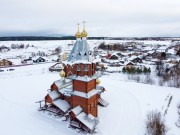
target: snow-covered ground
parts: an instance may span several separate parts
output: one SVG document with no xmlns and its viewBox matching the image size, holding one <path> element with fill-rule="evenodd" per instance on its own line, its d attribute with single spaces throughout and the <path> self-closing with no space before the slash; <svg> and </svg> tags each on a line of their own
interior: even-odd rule
<svg viewBox="0 0 180 135">
<path fill-rule="evenodd" d="M 53 81 L 60 79 L 58 72 L 49 72 L 48 69 L 51 64 L 41 64 L 39 65 L 33 65 L 26 67 L 15 67 L 13 71 L 7 71 L 3 73 L 0 73 L 0 104 L 1 108 L 0 115 L 1 125 L 0 127 L 2 135 L 51 135 L 49 134 L 58 135 L 68 135 L 81 134 L 74 130 L 68 128 L 68 122 L 61 121 L 60 119 L 51 117 L 50 116 L 38 111 L 39 104 L 35 104 L 36 101 L 43 99 L 51 85 Z M 180 129 L 175 126 L 175 123 L 178 119 L 177 108 L 177 104 L 180 103 L 180 93 L 179 89 L 174 88 L 157 86 L 153 85 L 148 85 L 140 83 L 130 82 L 126 82 L 123 78 L 120 73 L 115 73 L 111 74 L 108 74 L 100 78 L 102 87 L 103 85 L 106 89 L 106 93 L 102 94 L 103 98 L 111 104 L 107 108 L 99 107 L 99 114 L 100 122 L 99 133 L 96 135 L 144 135 L 145 131 L 145 121 L 147 112 L 158 109 L 163 115 L 165 110 L 167 107 L 169 98 L 172 94 L 173 98 L 169 108 L 166 117 L 166 122 L 170 130 L 169 130 L 168 134 L 173 135 L 180 135 Z"/>
</svg>

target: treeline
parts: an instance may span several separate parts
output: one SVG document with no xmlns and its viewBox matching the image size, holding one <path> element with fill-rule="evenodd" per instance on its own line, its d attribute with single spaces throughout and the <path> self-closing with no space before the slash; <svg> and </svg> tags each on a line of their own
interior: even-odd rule
<svg viewBox="0 0 180 135">
<path fill-rule="evenodd" d="M 36 36 L 20 36 L 16 37 L 0 37 L 0 41 L 34 41 L 39 40 L 37 41 L 42 40 L 75 40 L 75 37 L 74 36 L 70 36 L 58 37 L 50 37 Z"/>
<path fill-rule="evenodd" d="M 123 73 L 134 74 L 138 74 L 145 73 L 143 74 L 150 73 L 151 73 L 151 69 L 149 68 L 143 67 L 145 68 L 141 68 L 137 67 L 139 68 L 134 67 L 128 68 L 130 67 L 123 67 L 122 71 Z"/>
<path fill-rule="evenodd" d="M 76 37 L 72 36 L 68 36 L 56 37 L 51 37 L 37 36 L 19 36 L 15 37 L 0 37 L 0 41 L 32 41 L 47 40 L 76 40 Z M 106 38 L 104 37 L 88 37 L 89 40 L 103 40 Z"/>
<path fill-rule="evenodd" d="M 8 37 L 0 37 L 0 41 L 29 41 L 44 40 L 74 40 L 77 38 L 73 36 L 69 36 L 55 37 L 39 36 L 15 36 L 11 37 L 12 36 Z M 141 41 L 146 40 L 150 40 L 163 41 L 171 39 L 173 39 L 173 36 L 172 38 L 168 37 L 88 37 L 89 40 L 143 40 Z M 173 41 L 178 41 L 177 39 Z"/>
<path fill-rule="evenodd" d="M 106 45 L 104 42 L 102 43 L 98 46 L 98 49 L 107 50 L 112 50 L 123 51 L 127 50 L 125 48 L 125 45 L 117 43 L 115 43 L 112 45 Z"/>
</svg>

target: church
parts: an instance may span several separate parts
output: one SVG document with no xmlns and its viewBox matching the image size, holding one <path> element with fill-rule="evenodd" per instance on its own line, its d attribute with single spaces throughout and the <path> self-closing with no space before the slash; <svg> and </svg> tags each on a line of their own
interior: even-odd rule
<svg viewBox="0 0 180 135">
<path fill-rule="evenodd" d="M 87 132 L 92 133 L 96 132 L 97 125 L 99 124 L 98 113 L 98 105 L 106 107 L 110 104 L 108 102 L 101 98 L 101 94 L 106 90 L 103 86 L 100 86 L 100 80 L 101 74 L 98 72 L 96 72 L 96 63 L 93 62 L 93 53 L 90 49 L 88 44 L 87 39 L 88 34 L 84 24 L 82 32 L 79 31 L 79 25 L 78 30 L 76 34 L 76 41 L 70 54 L 67 61 L 63 62 L 63 68 L 60 72 L 61 79 L 53 82 L 48 93 L 45 97 L 44 102 L 45 100 L 45 106 L 40 109 L 53 112 L 60 115 L 70 121 L 69 126 L 76 129 L 77 128 Z"/>
</svg>

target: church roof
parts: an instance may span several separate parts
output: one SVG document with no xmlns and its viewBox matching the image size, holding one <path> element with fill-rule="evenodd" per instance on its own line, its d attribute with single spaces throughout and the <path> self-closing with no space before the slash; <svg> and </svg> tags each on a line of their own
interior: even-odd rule
<svg viewBox="0 0 180 135">
<path fill-rule="evenodd" d="M 82 40 L 78 39 L 75 43 L 73 48 L 69 56 L 68 61 L 69 62 L 73 62 L 78 60 L 82 60 L 91 61 L 92 59 L 92 51 L 90 51 L 89 44 L 88 46 L 87 40 Z"/>
</svg>

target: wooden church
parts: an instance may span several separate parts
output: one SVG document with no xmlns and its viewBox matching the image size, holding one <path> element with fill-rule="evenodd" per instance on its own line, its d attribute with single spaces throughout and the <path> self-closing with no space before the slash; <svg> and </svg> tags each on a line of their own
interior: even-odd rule
<svg viewBox="0 0 180 135">
<path fill-rule="evenodd" d="M 75 128 L 81 129 L 89 133 L 94 133 L 99 122 L 98 117 L 98 105 L 106 107 L 109 104 L 105 100 L 101 98 L 101 94 L 105 91 L 104 87 L 99 85 L 101 80 L 97 79 L 101 76 L 96 70 L 96 65 L 93 61 L 93 55 L 91 51 L 87 42 L 87 37 L 88 33 L 86 32 L 85 25 L 82 32 L 79 31 L 79 26 L 76 35 L 76 41 L 70 54 L 67 61 L 63 63 L 63 69 L 60 73 L 61 79 L 56 81 L 52 84 L 50 89 L 45 97 L 45 106 L 40 108 L 43 110 L 54 112 L 60 115 L 70 119 L 70 127 Z"/>
</svg>

